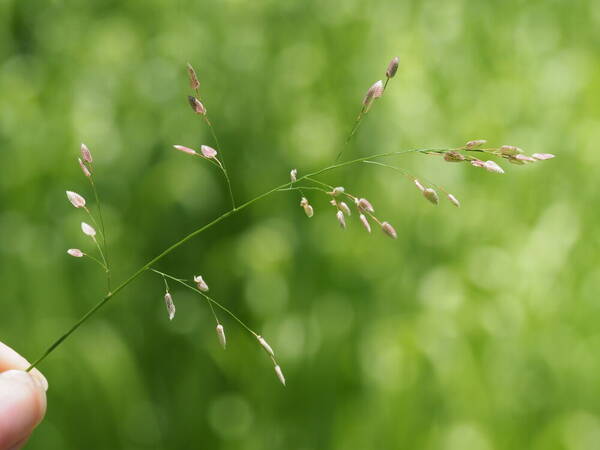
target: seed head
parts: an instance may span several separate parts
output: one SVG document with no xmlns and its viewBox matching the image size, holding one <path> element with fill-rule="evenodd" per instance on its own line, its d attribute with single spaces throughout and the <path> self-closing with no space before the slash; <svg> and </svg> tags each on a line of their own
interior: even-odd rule
<svg viewBox="0 0 600 450">
<path fill-rule="evenodd" d="M 370 234 L 371 232 L 371 227 L 366 216 L 365 215 L 361 213 L 359 217 L 361 222 L 365 228 Z"/>
<path fill-rule="evenodd" d="M 460 207 L 460 203 L 458 199 L 452 194 L 448 194 L 447 196 L 451 203 L 455 205 L 456 207 Z"/>
<path fill-rule="evenodd" d="M 439 203 L 439 198 L 437 193 L 434 189 L 430 188 L 426 188 L 423 192 L 424 197 L 433 204 L 436 205 Z"/>
<path fill-rule="evenodd" d="M 308 218 L 310 218 L 314 215 L 314 211 L 313 208 L 305 197 L 302 197 L 300 204 Z"/>
<path fill-rule="evenodd" d="M 212 159 L 216 157 L 217 153 L 215 149 L 211 147 L 206 145 L 201 145 L 201 150 L 202 156 L 208 159 Z"/>
<path fill-rule="evenodd" d="M 93 160 L 91 153 L 87 146 L 83 143 L 82 142 L 80 149 L 83 161 L 84 161 L 89 164 L 90 164 L 94 161 Z"/>
<path fill-rule="evenodd" d="M 510 145 L 502 145 L 499 149 L 499 150 L 502 155 L 513 156 L 517 155 L 518 154 L 523 153 L 523 150 L 518 147 Z"/>
<path fill-rule="evenodd" d="M 341 210 L 338 210 L 336 214 L 337 219 L 341 227 L 341 228 L 345 229 L 346 228 L 346 224 L 344 214 Z"/>
<path fill-rule="evenodd" d="M 357 205 L 360 210 L 366 211 L 372 213 L 374 213 L 374 209 L 373 207 L 368 200 L 364 198 L 361 198 L 357 200 Z"/>
<path fill-rule="evenodd" d="M 207 292 L 209 289 L 209 288 L 205 281 L 204 281 L 202 276 L 198 275 L 196 276 L 194 276 L 194 281 L 197 285 L 198 289 L 203 292 Z"/>
<path fill-rule="evenodd" d="M 260 344 L 268 354 L 272 357 L 274 357 L 275 356 L 273 351 L 271 347 L 267 342 L 262 336 L 258 335 L 257 338 Z"/>
<path fill-rule="evenodd" d="M 349 207 L 346 203 L 342 201 L 342 202 L 339 203 L 339 207 L 347 216 L 351 216 L 351 211 Z"/>
<path fill-rule="evenodd" d="M 398 58 L 397 56 L 392 59 L 388 65 L 386 72 L 386 77 L 389 78 L 393 78 L 395 75 L 397 71 L 399 64 L 399 56 Z"/>
<path fill-rule="evenodd" d="M 465 160 L 465 157 L 461 154 L 455 151 L 444 152 L 444 160 L 448 162 L 461 162 Z"/>
<path fill-rule="evenodd" d="M 175 305 L 174 305 L 171 294 L 167 292 L 164 297 L 166 307 L 168 312 L 169 320 L 171 320 L 174 318 L 176 311 Z"/>
<path fill-rule="evenodd" d="M 395 230 L 391 224 L 387 222 L 383 222 L 381 225 L 382 229 L 383 232 L 392 238 L 395 239 L 397 238 L 397 234 Z"/>
<path fill-rule="evenodd" d="M 207 111 L 203 104 L 196 98 L 193 96 L 188 96 L 188 100 L 190 105 L 196 114 L 202 115 L 206 115 Z"/>
<path fill-rule="evenodd" d="M 519 154 L 514 157 L 517 160 L 525 163 L 530 162 L 534 162 L 537 160 L 534 158 L 526 155 L 520 154 Z"/>
<path fill-rule="evenodd" d="M 418 179 L 414 179 L 414 183 L 418 189 L 422 192 L 426 189 L 425 188 L 420 182 Z"/>
<path fill-rule="evenodd" d="M 366 110 L 368 111 L 374 99 L 381 97 L 383 93 L 383 84 L 381 80 L 379 80 L 370 87 L 367 92 L 363 100 L 363 104 Z"/>
<path fill-rule="evenodd" d="M 85 207 L 86 203 L 85 199 L 80 195 L 72 191 L 66 191 L 66 196 L 67 194 L 68 199 L 73 206 L 77 208 L 81 208 Z"/>
<path fill-rule="evenodd" d="M 80 249 L 76 249 L 75 248 L 71 249 L 68 249 L 67 252 L 70 255 L 74 257 L 80 258 L 84 256 L 85 255 Z"/>
<path fill-rule="evenodd" d="M 91 177 L 91 173 L 87 166 L 84 163 L 81 158 L 78 158 L 78 162 L 82 171 L 86 177 Z"/>
<path fill-rule="evenodd" d="M 285 378 L 281 369 L 279 365 L 275 365 L 274 368 L 276 374 L 279 380 L 284 386 L 286 385 Z"/>
<path fill-rule="evenodd" d="M 477 139 L 479 140 L 474 140 L 468 141 L 465 145 L 466 148 L 473 148 L 478 147 L 487 143 L 487 140 L 483 139 Z"/>
<path fill-rule="evenodd" d="M 173 147 L 177 150 L 192 155 L 197 155 L 197 152 L 194 150 L 190 148 L 180 145 L 174 145 Z"/>
<path fill-rule="evenodd" d="M 81 223 L 81 228 L 84 234 L 85 234 L 91 237 L 95 237 L 96 233 L 96 230 L 90 225 L 84 222 Z"/>
<path fill-rule="evenodd" d="M 555 156 L 554 154 L 546 153 L 535 153 L 531 156 L 534 158 L 538 160 L 545 160 L 554 158 Z"/>
<path fill-rule="evenodd" d="M 195 90 L 199 89 L 200 85 L 200 83 L 197 77 L 196 73 L 194 69 L 190 63 L 187 63 L 187 68 L 190 84 L 191 89 L 195 91 Z"/>
<path fill-rule="evenodd" d="M 216 325 L 216 330 L 218 338 L 220 344 L 225 350 L 226 346 L 226 338 L 223 326 L 220 324 Z"/>
<path fill-rule="evenodd" d="M 290 179 L 292 183 L 296 182 L 297 180 L 297 169 L 292 169 L 290 172 Z"/>
<path fill-rule="evenodd" d="M 490 160 L 485 162 L 484 167 L 487 171 L 495 173 L 504 174 L 504 170 L 495 162 Z M 518 156 L 516 157 L 520 156 L 522 155 L 516 155 Z"/>
</svg>

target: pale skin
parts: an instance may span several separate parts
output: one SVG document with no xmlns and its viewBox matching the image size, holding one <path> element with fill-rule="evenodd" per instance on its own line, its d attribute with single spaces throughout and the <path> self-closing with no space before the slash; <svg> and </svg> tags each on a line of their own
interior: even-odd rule
<svg viewBox="0 0 600 450">
<path fill-rule="evenodd" d="M 15 450 L 23 447 L 34 429 L 42 421 L 46 410 L 46 392 L 48 388 L 48 383 L 44 376 L 37 369 L 33 369 L 29 373 L 25 372 L 30 363 L 15 351 L 0 341 L 0 450 Z"/>
</svg>

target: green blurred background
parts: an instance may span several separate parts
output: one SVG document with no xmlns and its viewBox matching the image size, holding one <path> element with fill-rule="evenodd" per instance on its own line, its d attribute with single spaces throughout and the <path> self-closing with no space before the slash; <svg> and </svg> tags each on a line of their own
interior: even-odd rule
<svg viewBox="0 0 600 450">
<path fill-rule="evenodd" d="M 316 217 L 305 218 L 296 193 L 276 194 L 203 234 L 156 265 L 183 278 L 202 272 L 215 297 L 268 338 L 276 351 L 289 383 L 285 389 L 277 382 L 272 366 L 254 340 L 234 322 L 221 314 L 230 341 L 227 351 L 219 349 L 207 304 L 190 292 L 173 289 L 178 315 L 168 322 L 161 278 L 147 273 L 120 294 L 40 365 L 50 382 L 48 415 L 29 443 L 31 449 L 308 449 L 576 450 L 600 448 L 600 287 L 597 168 L 600 158 L 600 3 L 594 0 L 296 1 L 62 1 L 0 0 L 0 282 L 1 290 L 0 339 L 33 360 L 103 295 L 104 277 L 92 264 L 65 255 L 67 247 L 92 248 L 78 228 L 84 216 L 65 201 L 66 188 L 93 197 L 76 161 L 80 141 L 86 142 L 94 154 L 116 278 L 120 281 L 164 248 L 227 209 L 227 192 L 215 168 L 172 150 L 171 144 L 212 144 L 208 130 L 189 109 L 186 61 L 196 66 L 209 115 L 220 138 L 237 198 L 247 199 L 285 181 L 292 166 L 302 174 L 331 163 L 350 128 L 367 87 L 382 76 L 390 57 L 400 55 L 400 68 L 384 98 L 374 106 L 346 157 L 418 147 L 457 146 L 474 137 L 558 155 L 554 160 L 525 167 L 504 164 L 504 176 L 419 155 L 396 158 L 394 162 L 443 186 L 462 200 L 460 211 L 445 202 L 436 208 L 426 202 L 409 182 L 386 169 L 363 165 L 328 174 L 320 179 L 370 198 L 380 216 L 395 225 L 400 238 L 393 242 L 377 230 L 369 237 L 353 217 L 348 230 L 341 232 L 325 196 L 310 195 Z"/>
</svg>

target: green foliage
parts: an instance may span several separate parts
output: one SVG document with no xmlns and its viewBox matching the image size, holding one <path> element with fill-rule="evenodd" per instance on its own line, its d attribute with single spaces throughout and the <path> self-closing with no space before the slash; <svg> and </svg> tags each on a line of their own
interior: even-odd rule
<svg viewBox="0 0 600 450">
<path fill-rule="evenodd" d="M 456 146 L 477 138 L 557 155 L 557 159 L 523 168 L 501 163 L 508 173 L 499 175 L 421 155 L 396 158 L 393 162 L 442 185 L 463 202 L 460 210 L 445 202 L 434 208 L 407 180 L 384 168 L 368 164 L 332 173 L 322 179 L 368 197 L 382 217 L 394 224 L 400 238 L 393 242 L 379 232 L 367 235 L 354 216 L 342 232 L 325 197 L 309 194 L 316 216 L 307 220 L 294 191 L 277 194 L 208 231 L 161 262 L 157 268 L 187 278 L 202 272 L 215 297 L 270 340 L 285 371 L 288 387 L 282 388 L 257 341 L 226 316 L 227 351 L 220 349 L 209 308 L 201 298 L 172 286 L 178 316 L 170 323 L 163 302 L 163 281 L 150 272 L 127 288 L 40 366 L 50 381 L 48 417 L 31 439 L 30 449 L 392 449 L 495 450 L 499 449 L 588 450 L 600 443 L 599 320 L 598 162 L 600 10 L 596 1 L 451 0 L 441 1 L 305 1 L 227 0 L 216 2 L 148 0 L 142 2 L 6 0 L 0 2 L 0 281 L 3 290 L 0 339 L 32 360 L 102 297 L 105 281 L 94 265 L 66 256 L 65 249 L 89 245 L 78 227 L 83 215 L 68 204 L 63 191 L 71 189 L 93 198 L 75 160 L 81 140 L 93 151 L 117 281 L 169 245 L 228 209 L 228 193 L 217 169 L 173 150 L 170 145 L 213 145 L 209 131 L 188 108 L 187 61 L 197 67 L 203 99 L 220 140 L 237 199 L 248 199 L 286 180 L 292 166 L 301 174 L 332 163 L 351 128 L 366 89 L 383 75 L 390 57 L 400 55 L 400 68 L 384 97 L 375 104 L 344 158 L 419 147 Z"/>
</svg>

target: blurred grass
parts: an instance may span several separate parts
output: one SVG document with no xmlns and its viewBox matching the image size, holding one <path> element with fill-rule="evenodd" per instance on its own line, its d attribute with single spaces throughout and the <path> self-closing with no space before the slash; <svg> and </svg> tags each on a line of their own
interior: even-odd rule
<svg viewBox="0 0 600 450">
<path fill-rule="evenodd" d="M 307 221 L 293 192 L 276 195 L 207 232 L 160 263 L 160 269 L 183 277 L 202 272 L 214 296 L 269 338 L 278 353 L 289 387 L 280 389 L 269 362 L 251 338 L 225 317 L 229 349 L 220 351 L 209 311 L 200 299 L 174 289 L 178 317 L 169 324 L 162 300 L 162 280 L 147 274 L 121 294 L 41 365 L 50 382 L 48 416 L 31 440 L 30 449 L 182 448 L 255 449 L 375 448 L 588 450 L 600 443 L 599 287 L 600 282 L 596 167 L 599 163 L 600 5 L 597 1 L 373 1 L 287 2 L 231 0 L 212 2 L 149 0 L 144 2 L 0 1 L 0 266 L 3 306 L 0 339 L 32 359 L 99 299 L 105 282 L 95 268 L 64 255 L 66 248 L 88 245 L 77 226 L 82 217 L 65 202 L 65 188 L 92 197 L 75 161 L 79 143 L 84 140 L 94 153 L 118 280 L 180 237 L 213 218 L 227 207 L 227 195 L 218 173 L 171 150 L 170 145 L 211 143 L 208 131 L 188 109 L 185 62 L 193 63 L 239 199 L 247 199 L 285 180 L 291 166 L 303 173 L 331 163 L 351 126 L 366 88 L 382 76 L 390 57 L 400 55 L 398 75 L 368 117 L 347 156 L 420 147 L 459 145 L 472 137 L 559 155 L 555 160 L 528 167 L 510 166 L 503 177 L 415 155 L 396 162 L 446 187 L 462 201 L 463 208 L 430 207 L 407 181 L 384 169 L 364 165 L 333 173 L 322 179 L 366 196 L 400 234 L 394 244 L 379 233 L 367 237 L 356 221 L 342 234 L 324 198 L 311 195 L 316 217 Z"/>
</svg>

